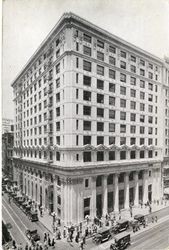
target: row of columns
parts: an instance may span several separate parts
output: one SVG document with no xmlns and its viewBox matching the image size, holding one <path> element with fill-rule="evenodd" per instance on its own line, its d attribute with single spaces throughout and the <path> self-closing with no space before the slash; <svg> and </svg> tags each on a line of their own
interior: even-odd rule
<svg viewBox="0 0 169 250">
<path fill-rule="evenodd" d="M 107 179 L 108 175 L 104 175 L 103 177 L 102 188 L 103 200 L 102 198 L 103 205 L 102 207 L 103 215 L 106 215 L 108 210 L 108 192 Z M 118 180 L 119 174 L 114 173 L 113 177 L 113 181 L 114 205 L 114 211 L 117 212 L 119 211 L 119 184 Z M 92 217 L 96 215 L 96 176 L 92 178 L 91 188 L 92 192 L 91 201 L 91 215 Z M 129 174 L 127 171 L 124 176 L 124 208 L 127 209 L 129 208 Z M 148 200 L 148 170 L 144 170 L 143 177 L 142 188 L 143 186 L 143 203 L 146 203 Z M 136 170 L 134 173 L 134 205 L 137 206 L 139 205 L 139 184 L 138 173 Z M 155 172 L 156 174 L 156 178 L 153 177 L 153 182 L 157 182 L 156 183 L 152 183 L 153 188 L 154 186 L 158 189 L 160 188 L 159 177 L 159 172 Z M 153 190 L 153 194 L 158 193 Z"/>
</svg>

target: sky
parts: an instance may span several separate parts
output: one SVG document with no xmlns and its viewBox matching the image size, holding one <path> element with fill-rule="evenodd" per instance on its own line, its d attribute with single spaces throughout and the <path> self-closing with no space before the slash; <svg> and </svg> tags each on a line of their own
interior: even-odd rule
<svg viewBox="0 0 169 250">
<path fill-rule="evenodd" d="M 82 17 L 121 38 L 161 58 L 165 55 L 169 57 L 169 0 L 4 0 L 2 8 L 2 82 L 2 117 L 14 119 L 13 91 L 11 85 L 12 82 L 34 52 L 55 25 L 64 12 L 68 12 L 70 11 Z"/>
</svg>

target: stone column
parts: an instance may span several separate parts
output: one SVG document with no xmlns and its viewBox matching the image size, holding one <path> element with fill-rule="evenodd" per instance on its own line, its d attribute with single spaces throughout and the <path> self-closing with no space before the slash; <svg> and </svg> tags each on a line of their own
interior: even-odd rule
<svg viewBox="0 0 169 250">
<path fill-rule="evenodd" d="M 125 209 L 128 209 L 129 207 L 129 174 L 127 171 L 125 174 L 124 185 L 125 183 L 125 191 L 124 189 L 125 193 L 125 204 L 124 205 Z"/>
<path fill-rule="evenodd" d="M 134 205 L 137 206 L 138 206 L 139 202 L 138 201 L 138 191 L 139 187 L 138 183 L 139 185 L 138 180 L 138 171 L 135 171 L 134 177 L 135 183 L 135 192 Z"/>
<path fill-rule="evenodd" d="M 156 177 L 157 175 L 157 171 L 158 170 L 154 169 L 152 171 L 152 201 L 156 200 L 157 198 L 157 194 L 158 190 Z"/>
<path fill-rule="evenodd" d="M 114 174 L 113 178 L 115 179 L 113 180 L 114 186 L 114 210 L 115 212 L 119 212 L 119 192 L 118 179 L 119 175 L 118 174 Z"/>
<path fill-rule="evenodd" d="M 143 179 L 143 203 L 146 203 L 148 200 L 148 170 L 144 170 Z"/>
<path fill-rule="evenodd" d="M 55 176 L 53 176 L 53 205 L 54 211 L 57 215 L 57 177 Z M 62 198 L 61 201 L 62 203 Z"/>
<path fill-rule="evenodd" d="M 37 183 L 37 203 L 40 204 L 40 177 L 38 174 Z"/>
<path fill-rule="evenodd" d="M 42 173 L 42 206 L 45 207 L 45 173 Z"/>
<path fill-rule="evenodd" d="M 92 176 L 91 179 L 91 193 L 92 191 L 91 200 L 91 216 L 93 219 L 96 215 L 96 178 L 97 178 L 96 176 Z"/>
<path fill-rule="evenodd" d="M 83 217 L 83 211 L 84 213 L 83 208 L 84 210 L 83 205 L 83 180 L 84 179 L 80 178 L 78 180 L 78 195 L 77 200 L 78 202 L 77 207 L 78 211 L 77 215 L 78 219 L 78 223 L 82 222 L 84 218 Z"/>
<path fill-rule="evenodd" d="M 107 205 L 108 201 L 107 198 L 108 198 L 107 183 L 107 176 L 109 175 L 105 175 L 102 177 L 103 183 L 103 211 L 102 209 L 103 213 L 103 216 L 106 216 L 107 212 L 107 208 L 108 204 Z"/>
</svg>

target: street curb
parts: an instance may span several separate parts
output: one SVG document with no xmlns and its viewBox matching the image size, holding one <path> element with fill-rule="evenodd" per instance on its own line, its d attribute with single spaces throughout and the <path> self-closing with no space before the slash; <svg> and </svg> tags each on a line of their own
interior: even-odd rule
<svg viewBox="0 0 169 250">
<path fill-rule="evenodd" d="M 44 223 L 39 220 L 39 223 L 49 232 L 53 235 L 53 232 L 48 228 L 47 227 Z"/>
</svg>

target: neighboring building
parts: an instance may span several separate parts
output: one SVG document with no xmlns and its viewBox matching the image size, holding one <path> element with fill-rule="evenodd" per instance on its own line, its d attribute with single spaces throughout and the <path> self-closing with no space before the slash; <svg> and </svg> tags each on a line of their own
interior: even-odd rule
<svg viewBox="0 0 169 250">
<path fill-rule="evenodd" d="M 12 132 L 8 132 L 3 134 L 2 135 L 2 171 L 9 179 L 13 180 L 13 163 L 12 165 L 13 154 L 14 138 L 14 134 Z"/>
<path fill-rule="evenodd" d="M 12 119 L 8 119 L 4 118 L 2 120 L 2 134 L 9 132 L 11 132 L 15 129 L 13 127 L 14 121 Z"/>
<path fill-rule="evenodd" d="M 164 83 L 163 88 L 163 100 L 164 108 L 163 112 L 164 118 L 164 131 L 163 129 L 164 134 L 163 139 L 164 137 L 164 143 L 163 141 L 164 148 L 163 157 L 164 155 L 163 168 L 164 187 L 164 188 L 169 187 L 169 58 L 166 57 L 165 60 L 163 72 L 163 78 L 164 76 L 163 83 Z"/>
<path fill-rule="evenodd" d="M 76 223 L 82 221 L 87 214 L 93 217 L 128 207 L 132 202 L 136 207 L 140 201 L 144 202 L 158 200 L 162 197 L 163 128 L 163 73 L 164 61 L 157 57 L 113 35 L 85 20 L 71 13 L 65 13 L 48 36 L 33 55 L 12 84 L 14 92 L 15 113 L 14 140 L 14 178 L 19 184 L 22 192 L 51 211 L 55 211 L 58 217 L 66 224 L 70 222 Z"/>
</svg>

